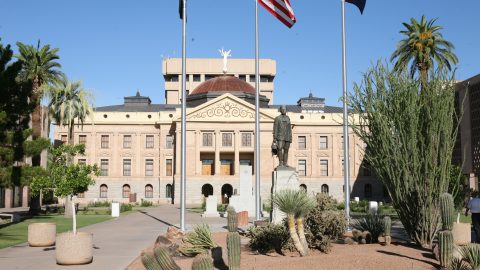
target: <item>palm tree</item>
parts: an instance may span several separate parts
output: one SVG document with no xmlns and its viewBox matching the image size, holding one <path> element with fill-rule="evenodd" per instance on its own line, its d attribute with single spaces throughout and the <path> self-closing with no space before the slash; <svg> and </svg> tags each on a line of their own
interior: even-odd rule
<svg viewBox="0 0 480 270">
<path fill-rule="evenodd" d="M 411 17 L 411 24 L 403 23 L 406 29 L 399 32 L 407 36 L 398 43 L 397 48 L 391 56 L 390 61 L 396 60 L 394 67 L 394 71 L 404 72 L 410 62 L 410 72 L 412 76 L 418 71 L 422 80 L 422 84 L 428 82 L 428 71 L 433 68 L 435 62 L 437 68 L 451 70 L 453 64 L 458 64 L 458 57 L 452 52 L 454 45 L 450 42 L 444 39 L 440 31 L 442 27 L 434 24 L 436 19 L 427 21 L 424 15 L 419 22 Z"/>
<path fill-rule="evenodd" d="M 71 82 L 66 79 L 55 83 L 50 87 L 48 88 L 47 93 L 50 99 L 49 106 L 50 110 L 49 114 L 51 119 L 54 119 L 57 125 L 68 126 L 68 142 L 70 145 L 74 145 L 73 134 L 75 122 L 77 120 L 77 125 L 82 126 L 87 116 L 92 115 L 92 110 L 90 103 L 91 98 L 89 93 L 82 88 L 81 82 L 77 81 Z"/>
<path fill-rule="evenodd" d="M 301 238 L 296 229 L 296 217 L 305 216 L 302 214 L 303 210 L 301 208 L 306 206 L 308 200 L 304 199 L 309 196 L 303 191 L 289 189 L 285 189 L 278 192 L 273 196 L 272 200 L 274 205 L 287 215 L 287 222 L 290 235 L 294 243 L 295 247 L 302 257 L 308 255 L 308 246 L 306 245 L 305 234 Z"/>
<path fill-rule="evenodd" d="M 35 109 L 32 115 L 32 121 L 33 137 L 40 137 L 42 130 L 42 114 L 40 101 L 43 96 L 44 85 L 57 82 L 64 78 L 64 74 L 58 69 L 62 67 L 56 60 L 60 59 L 57 53 L 60 49 L 56 48 L 51 49 L 49 44 L 40 48 L 40 41 L 38 41 L 37 47 L 30 45 L 26 45 L 20 42 L 16 42 L 20 53 L 15 55 L 19 60 L 23 62 L 23 68 L 19 75 L 19 80 L 24 82 L 27 81 L 31 81 L 33 90 L 32 98 L 30 102 L 35 104 Z"/>
</svg>

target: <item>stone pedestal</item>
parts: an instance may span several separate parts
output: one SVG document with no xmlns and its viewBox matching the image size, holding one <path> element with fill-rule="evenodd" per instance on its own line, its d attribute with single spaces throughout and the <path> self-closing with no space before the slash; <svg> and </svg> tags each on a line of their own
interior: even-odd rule
<svg viewBox="0 0 480 270">
<path fill-rule="evenodd" d="M 240 182 L 239 195 L 235 195 L 230 198 L 229 205 L 234 207 L 237 213 L 243 211 L 247 211 L 249 217 L 255 217 L 255 199 L 253 194 L 252 175 L 252 166 L 246 165 L 240 165 Z"/>
<path fill-rule="evenodd" d="M 202 217 L 219 217 L 220 215 L 217 210 L 217 197 L 211 195 L 206 198 L 206 210 L 202 215 Z"/>
<path fill-rule="evenodd" d="M 369 213 L 373 214 L 371 215 L 377 214 L 378 210 L 378 202 L 374 201 L 369 201 L 369 205 L 368 203 L 369 209 Z"/>
<path fill-rule="evenodd" d="M 277 169 L 273 173 L 273 178 L 272 197 L 279 191 L 284 189 L 288 189 L 299 190 L 298 175 L 294 168 L 288 167 L 283 169 Z M 271 219 L 272 223 L 278 224 L 281 223 L 286 214 L 280 211 L 277 207 L 273 206 L 272 216 Z"/>
</svg>

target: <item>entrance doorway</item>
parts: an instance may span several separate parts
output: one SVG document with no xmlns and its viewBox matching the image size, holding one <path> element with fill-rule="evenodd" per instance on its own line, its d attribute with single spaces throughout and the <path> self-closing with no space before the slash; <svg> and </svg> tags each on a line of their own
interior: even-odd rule
<svg viewBox="0 0 480 270">
<path fill-rule="evenodd" d="M 222 204 L 229 204 L 229 199 L 232 195 L 233 193 L 233 187 L 229 184 L 224 184 L 221 189 L 222 200 Z"/>
<path fill-rule="evenodd" d="M 202 191 L 201 189 L 202 195 L 205 197 L 209 197 L 207 196 L 213 195 L 213 186 L 209 184 L 204 184 L 202 187 Z"/>
</svg>

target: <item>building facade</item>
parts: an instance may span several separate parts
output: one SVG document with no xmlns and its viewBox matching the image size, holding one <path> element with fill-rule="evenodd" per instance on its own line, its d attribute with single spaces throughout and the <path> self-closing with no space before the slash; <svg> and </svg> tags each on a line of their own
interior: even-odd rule
<svg viewBox="0 0 480 270">
<path fill-rule="evenodd" d="M 180 59 L 170 59 L 163 62 L 165 85 L 165 104 L 152 104 L 149 98 L 138 94 L 124 98 L 124 104 L 96 108 L 91 122 L 86 122 L 83 127 L 75 130 L 75 143 L 86 144 L 86 156 L 77 158 L 77 162 L 97 163 L 101 170 L 101 176 L 96 178 L 96 183 L 80 196 L 79 201 L 106 200 L 129 201 L 131 194 L 136 193 L 136 201 L 144 199 L 159 203 L 179 203 L 181 137 L 180 76 Z M 239 189 L 239 165 L 254 165 L 255 113 L 255 90 L 250 79 L 254 71 L 254 59 L 229 59 L 229 72 L 222 74 L 222 66 L 218 59 L 188 59 L 189 94 L 187 98 L 186 129 L 186 204 L 199 204 L 205 196 L 212 195 L 217 196 L 219 202 L 227 203 L 230 196 L 236 194 Z M 288 164 L 296 168 L 301 186 L 308 191 L 329 193 L 338 200 L 343 200 L 343 145 L 342 108 L 325 105 L 325 99 L 311 96 L 298 99 L 297 104 L 287 104 L 287 115 L 291 118 L 293 140 L 290 147 Z M 279 161 L 271 152 L 273 122 L 281 105 L 272 105 L 275 71 L 275 60 L 261 59 L 261 67 L 266 66 L 261 74 L 260 119 L 260 171 L 262 200 L 269 199 L 272 185 L 272 173 Z M 382 185 L 372 175 L 369 169 L 362 164 L 363 142 L 351 132 L 349 136 L 350 148 L 350 183 L 353 197 L 374 200 L 384 200 L 386 195 Z M 68 129 L 64 127 L 55 127 L 54 139 L 66 141 Z"/>
</svg>

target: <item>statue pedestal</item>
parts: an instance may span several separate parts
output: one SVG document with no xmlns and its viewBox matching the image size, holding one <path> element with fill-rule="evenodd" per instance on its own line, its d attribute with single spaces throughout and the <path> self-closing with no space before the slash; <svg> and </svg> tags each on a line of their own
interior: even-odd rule
<svg viewBox="0 0 480 270">
<path fill-rule="evenodd" d="M 283 168 L 279 167 L 273 172 L 272 177 L 273 184 L 272 191 L 272 197 L 279 191 L 285 189 L 291 189 L 298 190 L 299 188 L 298 175 L 295 169 L 296 168 L 288 167 Z M 272 223 L 277 224 L 281 223 L 283 219 L 286 215 L 277 208 L 278 207 L 273 206 L 272 216 L 271 219 Z"/>
</svg>

